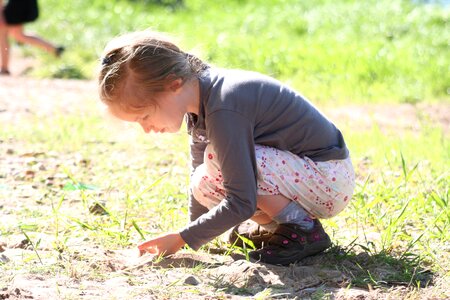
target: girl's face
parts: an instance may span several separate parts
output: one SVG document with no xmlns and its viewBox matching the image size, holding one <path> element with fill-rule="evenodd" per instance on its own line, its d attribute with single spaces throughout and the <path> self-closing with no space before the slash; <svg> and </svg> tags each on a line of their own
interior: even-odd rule
<svg viewBox="0 0 450 300">
<path fill-rule="evenodd" d="M 182 124 L 184 116 L 186 112 L 186 108 L 180 100 L 178 96 L 179 94 L 178 90 L 174 91 L 170 90 L 162 93 L 158 97 L 157 102 L 158 104 L 144 108 L 137 112 L 131 112 L 125 111 L 117 104 L 110 105 L 108 108 L 111 113 L 116 117 L 124 121 L 139 123 L 146 133 L 153 132 L 164 133 L 168 132 L 173 133 L 177 132 L 180 128 Z"/>
</svg>

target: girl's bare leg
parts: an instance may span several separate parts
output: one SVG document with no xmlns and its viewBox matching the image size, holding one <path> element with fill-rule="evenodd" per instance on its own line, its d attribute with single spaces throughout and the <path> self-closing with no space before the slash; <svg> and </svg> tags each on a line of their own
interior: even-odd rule
<svg viewBox="0 0 450 300">
<path fill-rule="evenodd" d="M 274 216 L 278 215 L 282 210 L 292 201 L 287 198 L 281 195 L 267 195 L 261 196 L 260 194 L 257 198 L 257 206 L 263 213 L 253 217 L 250 219 L 261 225 L 268 224 L 272 222 Z"/>
<path fill-rule="evenodd" d="M 280 194 L 278 195 L 261 195 L 257 196 L 257 205 L 267 216 L 271 221 L 273 217 L 278 215 L 291 201 L 291 200 Z"/>
<path fill-rule="evenodd" d="M 268 215 L 264 213 L 265 214 L 260 214 L 251 218 L 251 220 L 261 225 L 268 224 L 272 222 L 272 220 Z"/>
</svg>

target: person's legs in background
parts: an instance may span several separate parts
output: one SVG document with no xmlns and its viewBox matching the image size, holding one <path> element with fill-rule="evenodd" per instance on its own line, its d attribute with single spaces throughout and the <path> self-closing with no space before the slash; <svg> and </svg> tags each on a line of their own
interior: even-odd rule
<svg viewBox="0 0 450 300">
<path fill-rule="evenodd" d="M 9 70 L 8 66 L 9 64 L 9 51 L 8 32 L 8 28 L 6 24 L 7 23 L 4 23 L 0 25 L 0 53 L 1 57 L 0 66 L 0 74 L 3 75 L 7 75 L 9 74 Z"/>
<path fill-rule="evenodd" d="M 0 74 L 5 75 L 9 75 L 9 65 L 10 53 L 11 49 L 8 37 L 10 36 L 20 43 L 27 44 L 38 47 L 51 54 L 57 57 L 61 56 L 65 49 L 64 47 L 60 46 L 56 46 L 38 36 L 34 35 L 25 34 L 23 30 L 23 25 L 5 25 L 0 26 L 0 43 L 1 65 Z"/>
<path fill-rule="evenodd" d="M 47 52 L 56 56 L 60 56 L 64 48 L 56 46 L 36 35 L 26 34 L 23 29 L 23 25 L 13 25 L 8 27 L 8 34 L 12 37 L 17 41 L 21 43 L 28 44 L 41 48 Z"/>
</svg>

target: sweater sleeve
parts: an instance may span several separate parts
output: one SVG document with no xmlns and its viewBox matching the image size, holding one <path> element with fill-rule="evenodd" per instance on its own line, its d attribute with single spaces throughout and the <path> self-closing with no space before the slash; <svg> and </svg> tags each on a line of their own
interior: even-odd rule
<svg viewBox="0 0 450 300">
<path fill-rule="evenodd" d="M 256 209 L 256 166 L 254 148 L 253 128 L 250 121 L 243 116 L 236 112 L 225 110 L 221 110 L 211 113 L 208 118 L 206 126 L 208 138 L 215 151 L 221 170 L 224 181 L 223 182 L 226 196 L 221 203 L 189 224 L 180 233 L 185 242 L 192 248 L 196 250 L 201 246 L 224 232 L 230 228 L 252 217 Z"/>
</svg>

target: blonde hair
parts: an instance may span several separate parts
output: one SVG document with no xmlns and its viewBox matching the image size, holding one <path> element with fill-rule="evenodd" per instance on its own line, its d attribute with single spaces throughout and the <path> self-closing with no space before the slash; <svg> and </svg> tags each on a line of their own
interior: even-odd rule
<svg viewBox="0 0 450 300">
<path fill-rule="evenodd" d="M 183 83 L 194 77 L 198 77 L 200 73 L 209 66 L 192 54 L 185 53 L 166 37 L 158 33 L 146 30 L 143 31 L 125 34 L 110 41 L 105 48 L 102 58 L 98 79 L 100 99 L 108 105 L 117 104 L 128 110 L 138 110 L 144 107 L 157 104 L 155 100 L 155 95 L 165 90 L 169 83 L 177 79 L 182 79 Z"/>
</svg>

